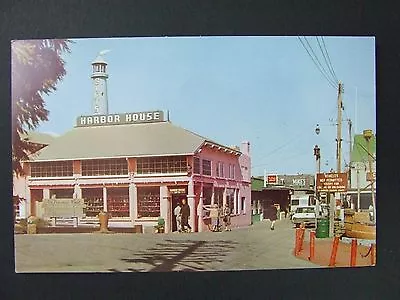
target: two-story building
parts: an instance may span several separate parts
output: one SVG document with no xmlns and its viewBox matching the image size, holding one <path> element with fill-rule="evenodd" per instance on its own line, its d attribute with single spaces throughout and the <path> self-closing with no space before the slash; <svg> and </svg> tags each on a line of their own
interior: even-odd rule
<svg viewBox="0 0 400 300">
<path fill-rule="evenodd" d="M 177 202 L 186 198 L 191 209 L 190 224 L 194 231 L 207 230 L 207 217 L 202 209 L 204 205 L 216 203 L 223 205 L 228 202 L 233 211 L 232 226 L 240 226 L 249 225 L 251 221 L 251 202 L 249 142 L 243 142 L 240 149 L 224 146 L 162 119 L 163 111 L 145 113 L 79 117 L 77 126 L 59 137 L 48 146 L 42 149 L 30 162 L 26 162 L 27 176 L 27 185 L 30 214 L 40 216 L 42 212 L 40 203 L 43 198 L 83 198 L 86 205 L 85 213 L 86 217 L 79 221 L 81 225 L 94 220 L 100 211 L 106 211 L 111 214 L 110 227 L 132 227 L 139 224 L 145 227 L 155 225 L 159 216 L 165 219 L 167 232 L 175 229 L 173 210 Z M 141 123 L 144 117 L 152 120 Z M 107 123 L 104 118 L 113 122 Z"/>
</svg>

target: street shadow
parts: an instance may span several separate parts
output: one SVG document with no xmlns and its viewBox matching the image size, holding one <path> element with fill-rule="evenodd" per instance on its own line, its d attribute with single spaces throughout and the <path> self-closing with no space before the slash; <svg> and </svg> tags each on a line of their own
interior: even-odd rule
<svg viewBox="0 0 400 300">
<path fill-rule="evenodd" d="M 144 272 L 142 271 L 156 272 L 185 271 L 183 272 L 210 270 L 215 263 L 222 263 L 226 257 L 236 246 L 239 243 L 232 241 L 207 241 L 203 240 L 199 241 L 187 240 L 166 240 L 163 242 L 157 243 L 156 246 L 133 254 L 131 258 L 122 258 L 121 260 L 125 262 L 134 264 L 134 266 L 127 269 L 132 272 Z"/>
</svg>

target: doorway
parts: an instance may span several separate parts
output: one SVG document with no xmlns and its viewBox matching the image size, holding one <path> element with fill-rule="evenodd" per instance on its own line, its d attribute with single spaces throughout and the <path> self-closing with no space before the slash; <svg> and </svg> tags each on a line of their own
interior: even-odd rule
<svg viewBox="0 0 400 300">
<path fill-rule="evenodd" d="M 186 195 L 184 194 L 172 194 L 171 196 L 171 200 L 172 210 L 171 208 L 172 214 L 172 219 L 171 217 L 172 222 L 171 226 L 172 230 L 171 230 L 172 232 L 177 231 L 176 217 L 174 213 L 174 210 L 179 202 L 180 203 L 182 204 L 182 199 L 186 199 Z"/>
</svg>

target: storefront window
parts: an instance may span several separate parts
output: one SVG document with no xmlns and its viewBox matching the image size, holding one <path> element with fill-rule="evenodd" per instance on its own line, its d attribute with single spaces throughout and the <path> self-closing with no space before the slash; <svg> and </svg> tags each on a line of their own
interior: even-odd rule
<svg viewBox="0 0 400 300">
<path fill-rule="evenodd" d="M 72 161 L 60 161 L 56 162 L 32 162 L 31 165 L 31 177 L 60 177 L 73 176 L 73 165 Z"/>
<path fill-rule="evenodd" d="M 223 205 L 223 188 L 215 188 L 214 191 L 214 204 L 218 204 L 221 208 Z"/>
<path fill-rule="evenodd" d="M 91 160 L 82 160 L 82 176 L 90 176 L 113 175 L 128 175 L 128 164 L 125 158 L 119 159 L 113 159 Z"/>
<path fill-rule="evenodd" d="M 172 156 L 170 157 L 155 157 L 137 158 L 137 174 L 155 174 L 176 173 L 187 173 L 187 162 L 185 156 Z"/>
<path fill-rule="evenodd" d="M 211 205 L 212 191 L 212 187 L 203 187 L 203 205 Z"/>
<path fill-rule="evenodd" d="M 202 174 L 205 175 L 211 176 L 211 162 L 212 161 L 203 159 L 202 162 Z"/>
<path fill-rule="evenodd" d="M 137 190 L 138 214 L 138 218 L 145 217 L 156 217 L 160 216 L 160 187 L 138 187 Z"/>
<path fill-rule="evenodd" d="M 128 187 L 124 188 L 107 188 L 107 209 L 109 213 L 111 213 L 112 218 L 113 217 L 129 217 L 129 191 Z"/>
<path fill-rule="evenodd" d="M 236 214 L 237 213 L 234 209 L 234 190 L 232 189 L 226 189 L 226 203 L 228 204 L 232 214 Z M 237 206 L 236 207 L 237 209 Z"/>
<path fill-rule="evenodd" d="M 82 197 L 86 206 L 86 208 L 84 208 L 84 212 L 87 217 L 96 217 L 100 212 L 100 211 L 104 210 L 103 193 L 103 189 L 101 188 L 85 188 L 83 189 L 82 190 Z"/>
</svg>

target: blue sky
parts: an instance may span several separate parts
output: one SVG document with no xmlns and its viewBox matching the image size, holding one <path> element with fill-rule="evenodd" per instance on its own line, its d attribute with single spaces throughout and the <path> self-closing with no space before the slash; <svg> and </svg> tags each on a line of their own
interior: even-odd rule
<svg viewBox="0 0 400 300">
<path fill-rule="evenodd" d="M 91 63 L 100 51 L 106 49 L 112 50 L 105 57 L 108 64 L 108 87 L 109 113 L 135 112 L 153 110 L 169 110 L 171 122 L 226 145 L 238 145 L 246 139 L 251 142 L 252 175 L 261 175 L 265 172 L 282 174 L 315 173 L 314 144 L 320 145 L 322 158 L 322 172 L 336 167 L 336 146 L 337 92 L 318 70 L 297 37 L 162 37 L 151 38 L 76 39 L 71 46 L 71 53 L 64 55 L 67 74 L 59 85 L 57 91 L 45 97 L 47 108 L 50 112 L 49 120 L 39 127 L 38 131 L 62 134 L 71 129 L 79 115 L 90 115 L 92 98 Z M 375 67 L 375 39 L 371 37 L 324 37 L 325 42 L 336 76 L 344 83 L 344 107 L 343 120 L 350 118 L 353 123 L 353 133 L 361 133 L 363 129 L 376 130 Z M 347 121 L 343 125 L 343 163 L 348 162 L 349 150 L 349 139 Z M 307 38 L 324 66 L 324 60 L 314 36 Z M 321 134 L 315 135 L 316 124 L 320 124 Z"/>
</svg>

